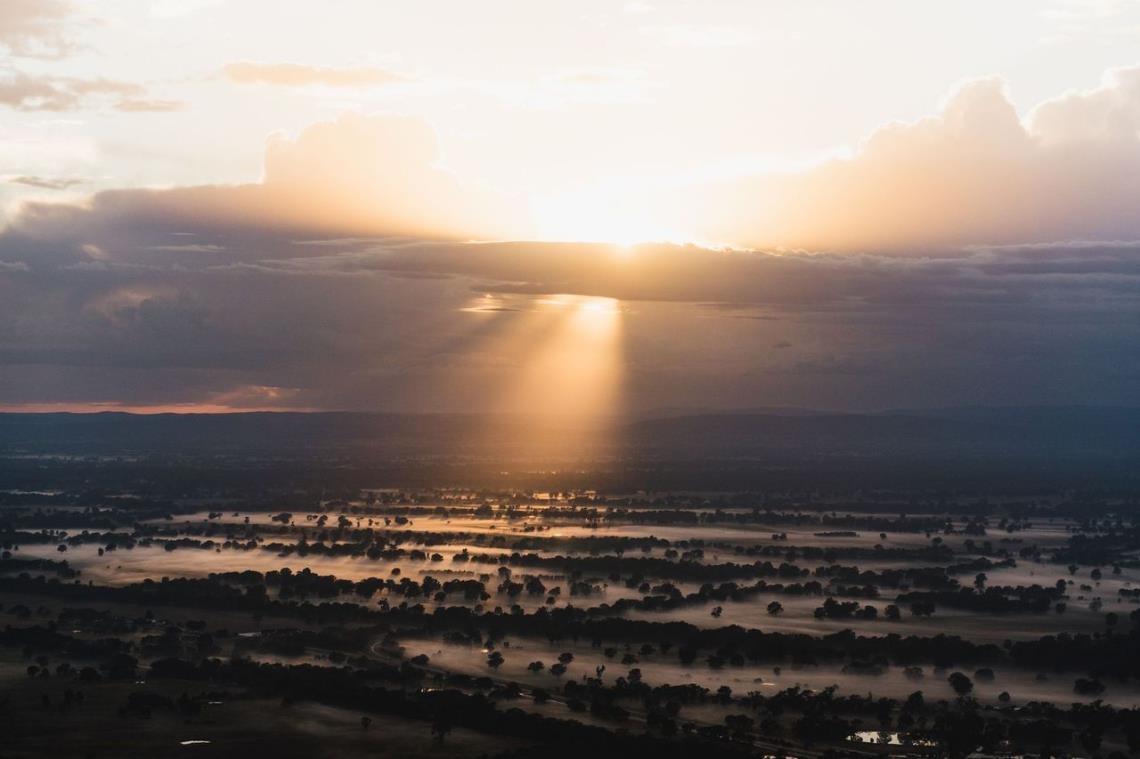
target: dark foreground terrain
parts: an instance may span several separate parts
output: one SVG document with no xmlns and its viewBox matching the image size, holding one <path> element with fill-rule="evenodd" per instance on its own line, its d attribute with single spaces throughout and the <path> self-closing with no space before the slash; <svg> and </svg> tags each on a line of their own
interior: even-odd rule
<svg viewBox="0 0 1140 759">
<path fill-rule="evenodd" d="M 630 422 L 596 449 L 598 459 L 566 461 L 513 441 L 527 426 L 480 427 L 486 446 L 464 431 L 472 420 L 350 418 L 355 427 L 336 415 L 206 419 L 45 416 L 0 417 L 0 756 L 685 756 L 1121 756 L 1140 751 L 1140 505 L 1128 419 L 1080 410 L 978 414 L 956 411 L 833 419 L 829 427 L 807 412 L 757 415 L 753 420 L 672 416 Z"/>
</svg>

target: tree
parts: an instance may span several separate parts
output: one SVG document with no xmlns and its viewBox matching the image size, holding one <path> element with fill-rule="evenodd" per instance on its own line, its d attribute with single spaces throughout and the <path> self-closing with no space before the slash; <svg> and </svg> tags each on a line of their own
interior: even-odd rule
<svg viewBox="0 0 1140 759">
<path fill-rule="evenodd" d="M 746 715 L 740 714 L 734 715 L 726 715 L 724 721 L 727 728 L 732 732 L 733 736 L 736 740 L 748 740 L 749 733 L 753 730 L 754 720 Z"/>
<path fill-rule="evenodd" d="M 767 605 L 767 612 L 769 615 L 776 616 L 782 613 L 784 609 L 781 603 L 776 600 L 774 600 Z"/>
<path fill-rule="evenodd" d="M 978 748 L 982 743 L 984 735 L 984 722 L 977 712 L 977 703 L 970 699 L 959 699 L 951 708 L 941 709 L 935 717 L 932 734 L 942 745 L 950 759 L 958 759 L 967 756 Z"/>
<path fill-rule="evenodd" d="M 914 691 L 907 697 L 903 707 L 905 711 L 918 711 L 925 708 L 925 699 L 922 691 Z"/>
<path fill-rule="evenodd" d="M 916 601 L 910 604 L 910 609 L 913 615 L 918 616 L 931 616 L 935 610 L 935 606 L 933 602 L 927 601 Z"/>
<path fill-rule="evenodd" d="M 950 685 L 959 696 L 964 696 L 970 693 L 973 689 L 973 683 L 968 676 L 960 672 L 953 672 L 947 679 Z"/>
<path fill-rule="evenodd" d="M 367 730 L 370 726 L 372 722 L 372 718 L 368 716 L 362 716 L 360 719 L 362 729 Z"/>
<path fill-rule="evenodd" d="M 1074 692 L 1086 696 L 1094 696 L 1099 695 L 1105 691 L 1106 687 L 1102 682 L 1095 678 L 1088 679 L 1084 678 L 1078 678 L 1074 683 Z"/>
<path fill-rule="evenodd" d="M 452 726 L 449 720 L 443 716 L 438 716 L 433 722 L 431 729 L 431 733 L 437 742 L 442 744 L 445 738 L 452 730 Z"/>
<path fill-rule="evenodd" d="M 496 669 L 504 663 L 504 656 L 498 651 L 493 651 L 488 654 L 487 661 L 488 665 L 494 669 Z"/>
</svg>

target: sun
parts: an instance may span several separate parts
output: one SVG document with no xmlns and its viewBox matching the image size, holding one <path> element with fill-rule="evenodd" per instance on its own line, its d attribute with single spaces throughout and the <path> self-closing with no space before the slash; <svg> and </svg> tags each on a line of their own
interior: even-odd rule
<svg viewBox="0 0 1140 759">
<path fill-rule="evenodd" d="M 531 208 L 538 239 L 548 241 L 577 242 L 600 242 L 626 246 L 647 242 L 671 241 L 677 236 L 666 222 L 668 215 L 654 208 L 650 199 L 653 195 L 652 188 L 625 181 L 606 181 L 568 192 L 532 198 Z"/>
</svg>

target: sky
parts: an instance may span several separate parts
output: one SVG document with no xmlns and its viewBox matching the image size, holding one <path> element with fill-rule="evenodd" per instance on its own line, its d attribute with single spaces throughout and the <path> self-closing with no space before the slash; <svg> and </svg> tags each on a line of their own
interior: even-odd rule
<svg viewBox="0 0 1140 759">
<path fill-rule="evenodd" d="M 5 0 L 0 3 L 0 410 L 220 411 L 257 409 L 550 412 L 580 415 L 791 406 L 853 410 L 964 405 L 1081 404 L 1134 406 L 1140 381 L 1140 2 L 1125 0 L 1006 2 L 612 2 L 300 0 Z"/>
</svg>

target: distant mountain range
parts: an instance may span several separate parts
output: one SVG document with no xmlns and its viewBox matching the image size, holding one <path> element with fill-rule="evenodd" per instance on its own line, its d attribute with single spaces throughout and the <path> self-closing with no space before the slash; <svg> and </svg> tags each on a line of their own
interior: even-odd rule
<svg viewBox="0 0 1140 759">
<path fill-rule="evenodd" d="M 685 460 L 724 459 L 809 460 L 819 458 L 983 458 L 995 456 L 1034 460 L 1063 459 L 1130 458 L 1140 455 L 1140 408 L 1075 407 L 974 407 L 896 410 L 868 413 L 841 413 L 803 409 L 770 409 L 690 413 L 668 409 L 628 422 L 483 414 L 395 414 L 352 412 L 135 415 L 115 412 L 88 414 L 0 414 L 0 455 L 135 455 L 161 454 L 226 455 L 345 455 L 384 458 L 558 458 L 599 460 L 612 457 Z"/>
</svg>

